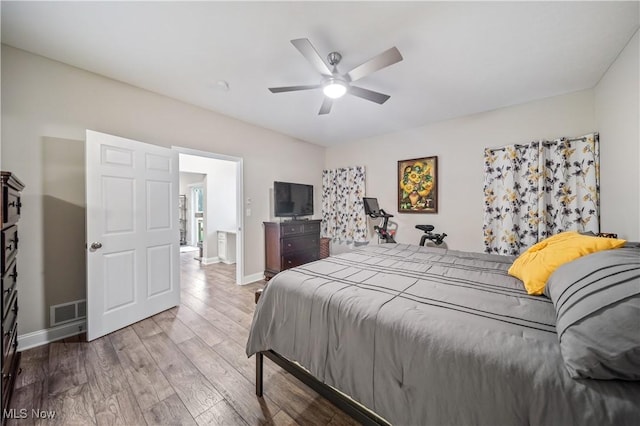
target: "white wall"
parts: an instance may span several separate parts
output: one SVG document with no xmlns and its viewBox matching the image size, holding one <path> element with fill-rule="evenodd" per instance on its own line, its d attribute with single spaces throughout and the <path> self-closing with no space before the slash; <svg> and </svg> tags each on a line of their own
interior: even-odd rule
<svg viewBox="0 0 640 426">
<path fill-rule="evenodd" d="M 180 171 L 180 181 L 179 183 L 180 187 L 179 191 L 181 195 L 187 195 L 189 199 L 186 201 L 190 203 L 190 197 L 189 193 L 191 185 L 198 183 L 203 183 L 205 176 L 203 173 L 195 173 Z"/>
<path fill-rule="evenodd" d="M 217 234 L 218 230 L 235 232 L 237 228 L 236 187 L 237 166 L 236 162 L 183 154 L 180 153 L 180 171 L 204 174 L 204 196 L 205 210 L 204 225 L 206 234 L 203 243 L 203 263 L 210 263 L 216 261 L 218 256 L 217 249 Z"/>
<path fill-rule="evenodd" d="M 592 90 L 588 90 L 566 95 L 432 124 L 418 128 L 358 141 L 342 146 L 328 148 L 326 152 L 326 168 L 356 165 L 364 165 L 366 169 L 366 195 L 372 197 L 377 197 L 381 207 L 395 216 L 392 220 L 398 224 L 397 238 L 398 242 L 418 244 L 422 232 L 413 227 L 417 224 L 431 224 L 436 227 L 435 232 L 444 232 L 448 234 L 446 241 L 449 248 L 460 250 L 483 251 L 482 227 L 483 223 L 483 184 L 484 170 L 483 153 L 485 147 L 496 147 L 516 143 L 526 143 L 533 140 L 582 135 L 596 130 L 595 125 Z M 397 214 L 397 161 L 434 155 L 438 156 L 438 175 L 439 205 L 437 214 Z"/>
<path fill-rule="evenodd" d="M 83 292 L 85 281 L 65 282 L 53 280 L 44 265 L 44 235 L 55 220 L 44 221 L 44 182 L 43 165 L 46 160 L 50 172 L 55 174 L 56 166 L 43 156 L 45 144 L 53 138 L 69 141 L 66 145 L 70 152 L 83 156 L 86 128 L 168 147 L 177 146 L 243 158 L 245 200 L 250 197 L 252 215 L 245 218 L 244 277 L 260 277 L 264 267 L 263 221 L 269 220 L 269 190 L 274 180 L 290 179 L 314 183 L 319 189 L 324 160 L 324 148 L 172 99 L 13 48 L 2 45 L 2 169 L 13 171 L 26 185 L 23 195 L 23 214 L 21 218 L 21 245 L 18 265 L 20 293 L 19 335 L 48 327 L 48 306 L 44 298 L 47 291 L 54 294 L 59 286 L 72 287 L 77 291 Z M 58 191 L 53 195 L 68 198 L 60 201 L 84 209 L 84 194 Z M 79 248 L 62 238 L 57 244 L 58 250 L 73 253 Z M 56 185 L 70 185 L 67 177 L 48 174 L 46 178 L 56 178 Z M 211 96 L 234 96 L 231 92 L 212 93 Z M 83 223 L 69 224 L 81 231 Z M 79 265 L 85 260 L 74 258 Z M 305 167 L 299 166 L 303 158 Z"/>
<path fill-rule="evenodd" d="M 215 230 L 234 232 L 237 228 L 236 187 L 237 166 L 235 162 L 217 160 L 213 169 L 208 173 L 207 178 L 208 194 L 215 198 L 209 199 L 209 205 L 214 210 Z"/>
<path fill-rule="evenodd" d="M 618 233 L 619 237 L 640 242 L 640 94 L 639 80 L 640 70 L 640 36 L 637 32 L 595 88 L 595 111 L 597 126 L 601 136 L 601 229 L 605 232 Z"/>
</svg>

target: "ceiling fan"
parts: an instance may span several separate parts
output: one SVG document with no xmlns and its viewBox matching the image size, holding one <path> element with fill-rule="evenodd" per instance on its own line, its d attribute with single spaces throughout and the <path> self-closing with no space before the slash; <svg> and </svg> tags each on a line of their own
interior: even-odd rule
<svg viewBox="0 0 640 426">
<path fill-rule="evenodd" d="M 303 38 L 290 41 L 322 76 L 321 82 L 317 84 L 269 88 L 272 93 L 306 90 L 322 88 L 325 95 L 325 98 L 319 111 L 319 115 L 328 114 L 331 109 L 334 99 L 340 98 L 347 93 L 380 104 L 386 102 L 391 96 L 352 85 L 351 83 L 402 60 L 402 56 L 396 47 L 391 48 L 358 66 L 345 74 L 338 73 L 337 66 L 342 58 L 341 54 L 337 52 L 332 52 L 327 56 L 328 64 L 333 67 L 332 71 L 326 64 L 308 39 Z"/>
</svg>

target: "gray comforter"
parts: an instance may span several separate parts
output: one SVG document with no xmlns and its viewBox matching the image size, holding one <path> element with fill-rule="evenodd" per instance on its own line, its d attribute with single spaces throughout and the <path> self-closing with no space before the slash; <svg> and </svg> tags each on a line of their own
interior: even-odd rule
<svg viewBox="0 0 640 426">
<path fill-rule="evenodd" d="M 506 273 L 514 258 L 398 244 L 386 244 L 368 247 L 282 272 L 272 279 L 258 303 L 246 349 L 248 355 L 270 349 L 302 365 L 321 381 L 342 391 L 394 424 L 403 425 L 485 424 L 490 425 L 605 425 L 640 424 L 640 382 L 576 380 L 569 377 L 561 357 L 556 333 L 554 308 L 548 297 L 527 295 L 521 282 Z"/>
</svg>

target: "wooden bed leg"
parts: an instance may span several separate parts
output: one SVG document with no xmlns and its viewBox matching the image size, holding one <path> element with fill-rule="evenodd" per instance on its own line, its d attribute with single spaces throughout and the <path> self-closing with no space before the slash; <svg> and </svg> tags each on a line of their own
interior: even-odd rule
<svg viewBox="0 0 640 426">
<path fill-rule="evenodd" d="M 256 394 L 258 397 L 262 397 L 263 393 L 263 352 L 258 352 L 254 355 L 256 355 Z"/>
</svg>

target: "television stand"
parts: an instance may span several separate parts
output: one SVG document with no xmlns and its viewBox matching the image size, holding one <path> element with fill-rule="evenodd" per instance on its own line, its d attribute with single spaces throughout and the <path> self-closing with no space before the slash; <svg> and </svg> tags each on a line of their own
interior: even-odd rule
<svg viewBox="0 0 640 426">
<path fill-rule="evenodd" d="M 281 271 L 320 259 L 320 226 L 321 220 L 296 220 L 292 219 L 284 222 L 264 222 L 265 240 L 265 279 L 268 280 Z"/>
</svg>

